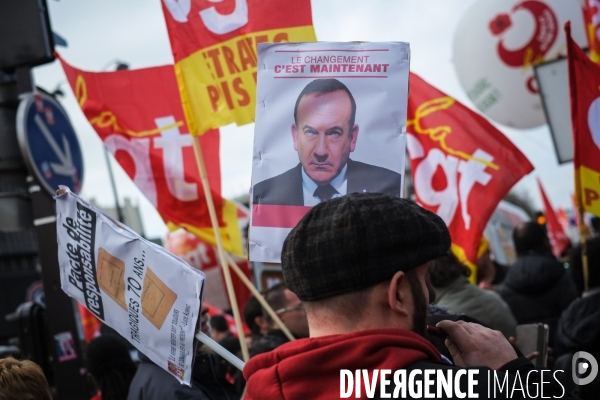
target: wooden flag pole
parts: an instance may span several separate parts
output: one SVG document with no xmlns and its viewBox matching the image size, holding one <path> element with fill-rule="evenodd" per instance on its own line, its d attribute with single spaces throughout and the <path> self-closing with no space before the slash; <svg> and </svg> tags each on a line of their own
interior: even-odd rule
<svg viewBox="0 0 600 400">
<path fill-rule="evenodd" d="M 587 291 L 589 288 L 589 270 L 587 252 L 587 229 L 584 223 L 583 216 L 584 211 L 580 209 L 579 216 L 580 223 L 579 224 L 580 231 L 581 247 L 582 267 L 583 271 L 584 291 Z"/>
<path fill-rule="evenodd" d="M 226 257 L 228 261 L 229 265 L 242 281 L 248 288 L 259 302 L 272 319 L 275 321 L 285 335 L 290 341 L 296 339 L 272 308 L 266 301 L 260 292 L 256 288 L 253 284 L 247 277 L 240 268 L 231 257 L 230 255 L 226 253 Z"/>
<path fill-rule="evenodd" d="M 584 287 L 584 291 L 588 291 L 589 281 L 589 270 L 587 254 L 587 228 L 584 222 L 584 217 L 585 211 L 582 205 L 583 204 L 582 199 L 580 193 L 577 189 L 578 189 L 577 180 L 578 178 L 576 170 L 575 175 L 575 180 L 576 206 L 578 210 L 579 227 L 581 244 L 581 251 L 583 275 Z"/>
<path fill-rule="evenodd" d="M 234 290 L 228 263 L 225 256 L 225 252 L 218 222 L 212 195 L 208 180 L 207 173 L 201 148 L 200 141 L 198 136 L 194 136 L 193 145 L 196 158 L 208 209 L 216 240 L 220 263 L 222 268 L 230 303 L 233 313 L 236 326 L 238 332 L 238 336 L 244 361 L 248 361 L 249 354 L 238 306 Z"/>
</svg>

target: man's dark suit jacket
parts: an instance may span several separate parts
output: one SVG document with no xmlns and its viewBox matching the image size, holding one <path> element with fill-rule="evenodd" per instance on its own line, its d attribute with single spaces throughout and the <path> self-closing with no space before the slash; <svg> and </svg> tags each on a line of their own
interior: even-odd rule
<svg viewBox="0 0 600 400">
<path fill-rule="evenodd" d="M 297 166 L 279 175 L 256 184 L 253 188 L 253 204 L 285 205 L 304 206 L 304 200 L 302 182 L 302 167 L 300 163 Z M 355 161 L 348 159 L 346 175 L 347 183 L 347 194 L 372 192 L 383 193 L 398 197 L 400 193 L 401 175 L 397 173 L 387 169 Z"/>
</svg>

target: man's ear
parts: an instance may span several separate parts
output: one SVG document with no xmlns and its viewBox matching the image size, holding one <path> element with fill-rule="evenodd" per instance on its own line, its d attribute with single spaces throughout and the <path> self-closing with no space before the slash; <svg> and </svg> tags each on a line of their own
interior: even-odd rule
<svg viewBox="0 0 600 400">
<path fill-rule="evenodd" d="M 264 317 L 262 316 L 258 316 L 254 318 L 254 321 L 259 328 L 261 334 L 265 334 L 268 331 L 269 327 L 268 323 Z"/>
<path fill-rule="evenodd" d="M 350 145 L 350 152 L 353 152 L 355 149 L 356 144 L 359 131 L 359 127 L 358 124 L 354 124 L 354 125 L 350 133 L 351 133 L 352 137 Z"/>
<path fill-rule="evenodd" d="M 294 122 L 291 127 L 291 131 L 295 150 L 298 151 L 297 140 L 298 131 L 297 126 Z"/>
<path fill-rule="evenodd" d="M 399 271 L 394 274 L 388 286 L 388 305 L 392 311 L 404 316 L 409 316 L 407 302 L 411 297 L 409 293 L 409 287 L 405 272 L 403 271 Z"/>
</svg>

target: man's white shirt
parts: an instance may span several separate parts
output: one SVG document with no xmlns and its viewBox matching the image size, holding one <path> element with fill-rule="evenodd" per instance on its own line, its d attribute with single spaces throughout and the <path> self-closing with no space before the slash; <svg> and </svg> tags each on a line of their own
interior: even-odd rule
<svg viewBox="0 0 600 400">
<path fill-rule="evenodd" d="M 305 172 L 304 168 L 302 168 L 302 182 L 303 190 L 304 206 L 314 206 L 320 203 L 322 201 L 317 197 L 313 195 L 318 186 Z M 342 170 L 330 183 L 333 188 L 337 190 L 338 194 L 333 195 L 332 198 L 336 198 L 341 197 L 347 194 L 347 178 L 346 180 L 347 163 Z"/>
</svg>

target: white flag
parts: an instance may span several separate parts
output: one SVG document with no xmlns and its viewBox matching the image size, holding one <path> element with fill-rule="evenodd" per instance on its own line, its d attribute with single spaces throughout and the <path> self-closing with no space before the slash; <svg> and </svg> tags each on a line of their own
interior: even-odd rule
<svg viewBox="0 0 600 400">
<path fill-rule="evenodd" d="M 62 290 L 82 304 L 103 322 L 114 329 L 157 365 L 169 372 L 181 382 L 189 385 L 194 353 L 194 336 L 203 297 L 205 275 L 159 246 L 144 239 L 127 227 L 118 223 L 63 187 L 63 191 L 56 198 L 58 248 Z"/>
</svg>

